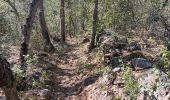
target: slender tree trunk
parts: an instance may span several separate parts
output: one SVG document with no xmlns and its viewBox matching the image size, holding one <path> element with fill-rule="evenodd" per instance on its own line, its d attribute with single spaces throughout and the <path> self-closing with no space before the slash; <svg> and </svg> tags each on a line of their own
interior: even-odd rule
<svg viewBox="0 0 170 100">
<path fill-rule="evenodd" d="M 97 27 L 98 13 L 98 0 L 94 0 L 95 5 L 94 9 L 93 18 L 93 31 L 90 44 L 89 49 L 90 52 L 94 47 L 95 49 L 95 40 Z"/>
<path fill-rule="evenodd" d="M 81 25 L 83 32 L 85 30 L 85 26 L 86 16 L 86 9 L 84 4 L 81 6 L 83 6 L 82 17 L 81 21 Z M 84 0 L 83 2 L 85 2 Z"/>
<path fill-rule="evenodd" d="M 69 31 L 68 31 L 71 38 L 72 36 L 72 25 L 71 27 L 72 20 L 71 22 L 72 18 L 70 12 L 69 15 Z"/>
<path fill-rule="evenodd" d="M 25 70 L 26 65 L 25 60 L 25 55 L 27 55 L 28 51 L 28 47 L 30 38 L 30 34 L 32 29 L 34 18 L 35 20 L 35 15 L 37 11 L 37 9 L 39 6 L 41 0 L 33 0 L 31 4 L 29 14 L 26 20 L 26 23 L 23 27 L 22 32 L 22 36 L 21 49 L 20 53 L 21 65 L 21 69 Z"/>
<path fill-rule="evenodd" d="M 60 10 L 60 14 L 61 24 L 61 39 L 62 43 L 65 43 L 65 10 L 64 9 L 65 5 L 64 1 L 65 2 L 64 0 L 60 0 L 61 5 L 59 6 L 61 6 Z"/>
<path fill-rule="evenodd" d="M 41 0 L 40 7 L 39 20 L 41 28 L 43 39 L 44 37 L 45 43 L 44 50 L 47 52 L 54 52 L 55 49 L 52 43 L 51 42 L 49 34 L 49 31 L 45 20 L 44 11 L 43 0 Z"/>
<path fill-rule="evenodd" d="M 3 90 L 5 92 L 6 100 L 19 100 L 18 94 L 17 92 L 15 79 L 10 68 L 10 65 L 6 59 L 1 55 L 0 56 L 0 86 Z"/>
<path fill-rule="evenodd" d="M 72 32 L 73 34 L 72 29 L 72 4 L 70 0 L 68 0 L 67 4 L 68 6 L 68 11 L 69 9 L 68 16 L 69 21 L 68 24 L 68 32 L 70 37 L 72 37 Z"/>
</svg>

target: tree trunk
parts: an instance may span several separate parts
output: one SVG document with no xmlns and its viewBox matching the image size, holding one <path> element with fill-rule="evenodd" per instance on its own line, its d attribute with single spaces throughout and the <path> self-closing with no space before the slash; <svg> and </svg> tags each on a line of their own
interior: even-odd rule
<svg viewBox="0 0 170 100">
<path fill-rule="evenodd" d="M 43 0 L 41 0 L 40 7 L 39 20 L 41 28 L 43 39 L 44 37 L 45 42 L 44 51 L 49 52 L 54 52 L 55 49 L 52 43 L 51 42 L 49 34 L 49 32 L 45 19 L 44 15 L 44 11 Z"/>
<path fill-rule="evenodd" d="M 25 59 L 25 55 L 27 55 L 28 51 L 28 47 L 30 38 L 30 34 L 32 29 L 33 23 L 35 16 L 35 15 L 37 11 L 37 7 L 38 9 L 41 0 L 33 0 L 31 4 L 29 14 L 26 20 L 26 23 L 23 27 L 22 31 L 22 35 L 21 50 L 20 55 L 21 63 L 21 67 L 24 71 L 26 66 Z"/>
<path fill-rule="evenodd" d="M 90 52 L 94 47 L 95 49 L 95 40 L 97 27 L 98 13 L 98 0 L 94 0 L 95 5 L 94 9 L 93 18 L 93 31 L 90 44 L 89 49 Z"/>
<path fill-rule="evenodd" d="M 64 6 L 65 8 L 64 0 L 62 0 L 60 1 L 61 5 L 59 6 L 61 6 L 60 10 L 60 14 L 61 24 L 61 42 L 64 43 L 65 43 L 65 13 Z"/>
<path fill-rule="evenodd" d="M 19 100 L 18 94 L 16 88 L 16 84 L 15 79 L 10 68 L 10 65 L 6 59 L 1 55 L 0 56 L 0 86 L 3 90 L 4 91 L 6 96 L 6 100 Z"/>
<path fill-rule="evenodd" d="M 68 0 L 67 4 L 68 6 L 68 11 L 69 9 L 68 14 L 68 21 L 69 19 L 68 24 L 68 32 L 70 37 L 72 37 L 72 32 L 73 34 L 72 29 L 72 4 L 70 0 Z"/>
</svg>

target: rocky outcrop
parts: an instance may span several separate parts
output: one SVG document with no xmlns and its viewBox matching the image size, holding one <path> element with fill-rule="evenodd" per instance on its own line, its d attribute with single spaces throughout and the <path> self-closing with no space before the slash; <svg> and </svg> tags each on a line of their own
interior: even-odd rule
<svg viewBox="0 0 170 100">
<path fill-rule="evenodd" d="M 120 64 L 129 62 L 131 63 L 127 63 L 135 69 L 143 69 L 152 67 L 152 62 L 153 58 L 148 54 L 146 52 L 142 51 L 140 45 L 136 42 L 134 42 L 128 43 L 127 38 L 123 37 L 119 37 L 119 39 L 116 35 L 115 37 L 104 35 L 102 36 L 104 40 L 102 40 L 101 45 L 103 51 L 104 57 L 104 62 L 109 65 L 111 65 L 112 68 L 119 67 L 120 65 Z"/>
<path fill-rule="evenodd" d="M 148 100 L 154 97 L 155 99 L 156 100 L 169 100 L 170 98 L 169 96 L 170 92 L 170 79 L 168 77 L 168 75 L 167 75 L 163 72 L 159 70 L 155 70 L 151 69 L 147 71 L 146 71 L 143 73 L 137 73 L 140 74 L 138 79 L 140 84 L 141 84 L 140 94 L 139 98 L 143 98 L 141 99 L 146 98 L 144 99 Z M 166 98 L 168 99 L 165 99 Z"/>
</svg>

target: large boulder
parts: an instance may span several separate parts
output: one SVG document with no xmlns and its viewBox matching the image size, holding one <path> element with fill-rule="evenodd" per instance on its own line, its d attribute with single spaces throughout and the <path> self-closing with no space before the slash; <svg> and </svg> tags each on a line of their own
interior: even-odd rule
<svg viewBox="0 0 170 100">
<path fill-rule="evenodd" d="M 136 73 L 136 79 L 137 77 L 141 86 L 140 92 L 140 96 L 141 95 L 147 99 L 145 100 L 149 100 L 154 97 L 155 99 L 153 100 L 170 100 L 170 94 L 169 96 L 170 92 L 170 79 L 167 74 L 163 72 L 158 69 L 151 69 L 147 70 L 141 73 Z M 141 100 L 141 98 L 138 99 Z"/>
<path fill-rule="evenodd" d="M 109 32 L 107 32 L 103 30 L 98 34 L 97 33 L 96 40 L 96 45 L 99 46 L 100 46 L 102 42 L 106 40 L 108 38 L 112 36 L 113 35 Z"/>
<path fill-rule="evenodd" d="M 114 36 L 115 37 L 107 35 L 104 36 L 103 34 L 103 38 L 101 39 L 103 39 L 101 43 L 101 47 L 103 52 L 104 58 L 104 62 L 113 67 L 117 67 L 119 64 L 119 59 L 122 55 L 122 51 L 124 50 L 128 43 L 127 40 L 128 39 L 124 37 L 120 37 Z"/>
<path fill-rule="evenodd" d="M 131 60 L 131 64 L 133 68 L 138 70 L 139 69 L 144 69 L 151 68 L 152 67 L 152 63 L 148 60 L 144 58 L 135 58 Z"/>
<path fill-rule="evenodd" d="M 114 50 L 119 50 L 121 52 L 124 48 L 125 50 L 125 48 L 127 45 L 127 43 L 122 41 L 122 42 L 116 39 L 116 37 L 109 37 L 103 41 L 101 46 L 105 54 L 107 51 Z"/>
</svg>

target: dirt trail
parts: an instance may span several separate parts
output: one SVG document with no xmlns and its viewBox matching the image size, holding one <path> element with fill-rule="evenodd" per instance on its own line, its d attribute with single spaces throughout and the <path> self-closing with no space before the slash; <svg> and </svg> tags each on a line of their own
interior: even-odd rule
<svg viewBox="0 0 170 100">
<path fill-rule="evenodd" d="M 38 50 L 29 50 L 31 54 L 37 54 L 39 60 L 35 68 L 40 69 L 38 68 L 42 69 L 50 74 L 50 81 L 48 82 L 50 93 L 51 98 L 46 100 L 109 100 L 102 95 L 101 96 L 101 92 L 99 89 L 96 84 L 98 83 L 99 76 L 94 74 L 94 70 L 95 70 L 97 64 L 95 64 L 96 62 L 92 59 L 91 55 L 84 52 L 85 48 L 83 46 L 87 45 L 85 44 L 77 44 L 81 41 L 75 38 L 71 38 L 67 40 L 67 45 L 63 46 L 65 47 L 59 49 L 60 43 L 56 48 L 56 52 L 53 54 L 48 54 L 41 52 Z M 11 64 L 19 64 L 19 46 L 10 47 L 8 48 L 3 48 L 4 53 L 8 59 Z M 24 96 L 24 98 L 28 96 L 29 97 L 35 96 L 36 94 L 40 93 L 41 90 L 33 89 L 34 90 L 25 91 L 26 96 Z M 86 68 L 85 69 L 85 65 L 90 65 L 94 67 Z M 43 86 L 42 89 L 43 91 Z M 40 100 L 42 99 L 37 99 Z"/>
<path fill-rule="evenodd" d="M 53 79 L 55 81 L 55 85 L 53 91 L 54 94 L 55 92 L 55 97 L 60 100 L 87 100 L 86 95 L 86 93 L 84 93 L 83 92 L 84 89 L 86 87 L 94 83 L 98 78 L 98 76 L 94 76 L 92 70 L 86 70 L 80 69 L 78 68 L 82 67 L 81 62 L 88 62 L 88 55 L 86 54 L 81 50 L 80 51 L 80 46 L 76 40 L 77 39 L 68 39 L 70 40 L 66 42 L 69 43 L 64 51 L 62 51 L 63 53 L 64 54 L 59 56 L 61 57 L 57 58 L 61 61 L 57 61 L 57 65 L 55 69 L 53 70 L 54 74 Z M 82 97 L 82 92 L 83 94 L 83 96 Z"/>
</svg>

